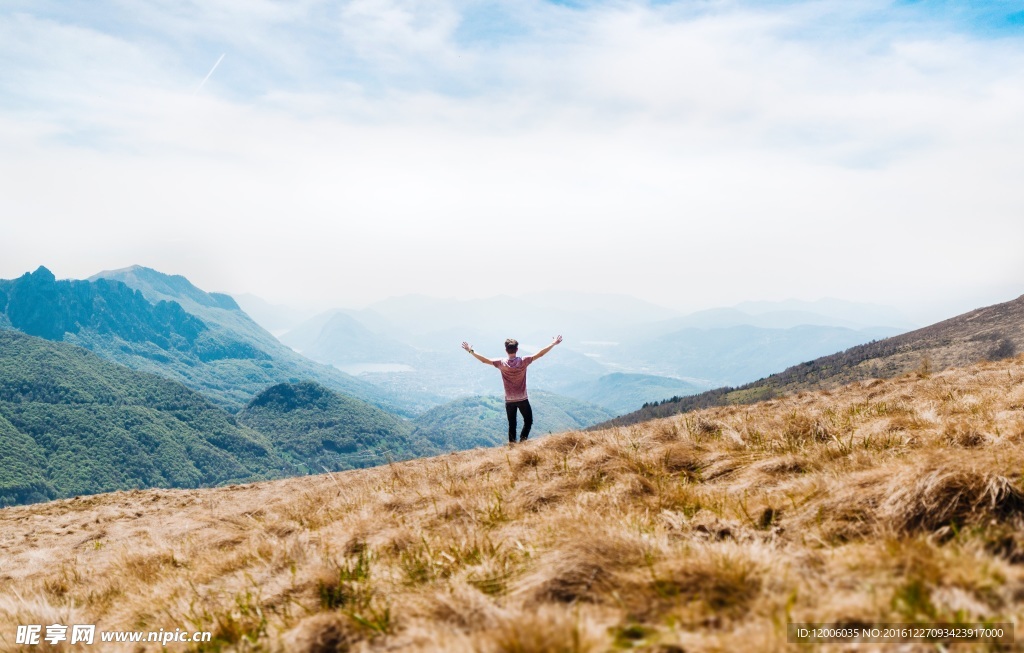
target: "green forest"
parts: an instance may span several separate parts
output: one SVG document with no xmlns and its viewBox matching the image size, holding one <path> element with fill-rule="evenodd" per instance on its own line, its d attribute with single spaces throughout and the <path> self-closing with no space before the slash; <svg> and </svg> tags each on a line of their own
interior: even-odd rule
<svg viewBox="0 0 1024 653">
<path fill-rule="evenodd" d="M 343 470 L 380 464 L 439 453 L 439 449 L 426 440 L 412 438 L 412 426 L 406 421 L 368 404 L 334 392 L 313 382 L 278 384 L 257 395 L 238 416 L 239 422 L 268 435 L 274 446 L 294 459 L 308 473 Z"/>
<path fill-rule="evenodd" d="M 6 445 L 0 449 L 0 505 L 23 503 L 121 489 L 152 487 L 195 487 L 276 477 L 296 471 L 296 467 L 279 454 L 265 436 L 244 426 L 200 394 L 174 382 L 107 362 L 80 348 L 61 343 L 55 343 L 11 331 L 0 331 L 0 435 Z"/>
</svg>

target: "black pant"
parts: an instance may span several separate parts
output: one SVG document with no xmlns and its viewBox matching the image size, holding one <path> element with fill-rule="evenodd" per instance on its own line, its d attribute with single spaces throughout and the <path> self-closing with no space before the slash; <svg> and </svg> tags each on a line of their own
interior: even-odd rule
<svg viewBox="0 0 1024 653">
<path fill-rule="evenodd" d="M 532 425 L 533 421 L 532 409 L 528 399 L 516 402 L 506 402 L 506 410 L 509 426 L 509 442 L 512 443 L 516 442 L 517 410 L 522 413 L 524 422 L 522 431 L 519 438 L 520 442 L 527 441 Z"/>
</svg>

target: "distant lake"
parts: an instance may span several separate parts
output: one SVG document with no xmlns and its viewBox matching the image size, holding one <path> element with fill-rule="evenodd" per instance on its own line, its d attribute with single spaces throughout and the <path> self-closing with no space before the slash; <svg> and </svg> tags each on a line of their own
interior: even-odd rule
<svg viewBox="0 0 1024 653">
<path fill-rule="evenodd" d="M 355 376 L 363 374 L 392 373 L 409 372 L 415 371 L 415 368 L 406 364 L 384 363 L 365 363 L 363 364 L 355 364 L 340 366 L 336 366 L 342 371 Z"/>
</svg>

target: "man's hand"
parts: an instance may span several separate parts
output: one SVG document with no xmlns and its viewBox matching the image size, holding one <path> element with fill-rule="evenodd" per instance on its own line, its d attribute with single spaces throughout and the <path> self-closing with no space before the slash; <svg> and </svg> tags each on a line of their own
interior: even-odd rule
<svg viewBox="0 0 1024 653">
<path fill-rule="evenodd" d="M 461 346 L 465 350 L 482 363 L 490 365 L 493 364 L 493 361 L 475 352 L 471 345 L 464 341 Z"/>
<path fill-rule="evenodd" d="M 553 346 L 561 343 L 562 341 L 562 337 L 561 335 L 557 335 L 553 340 L 552 345 Z"/>
</svg>

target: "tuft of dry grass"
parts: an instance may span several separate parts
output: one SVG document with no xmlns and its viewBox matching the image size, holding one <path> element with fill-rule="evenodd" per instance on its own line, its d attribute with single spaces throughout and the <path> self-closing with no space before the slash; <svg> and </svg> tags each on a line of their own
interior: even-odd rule
<svg viewBox="0 0 1024 653">
<path fill-rule="evenodd" d="M 1018 621 L 1024 612 L 1024 357 L 961 369 L 916 373 L 747 405 L 714 408 L 605 432 L 556 434 L 509 449 L 477 450 L 363 470 L 212 489 L 123 492 L 0 510 L 0 648 L 11 648 L 17 624 L 96 623 L 102 629 L 211 631 L 215 641 L 191 651 L 416 651 L 517 652 L 786 650 L 785 622 Z M 157 645 L 132 645 L 119 650 L 163 650 Z"/>
<path fill-rule="evenodd" d="M 1021 525 L 1020 517 L 1024 512 L 1024 494 L 1006 477 L 995 473 L 963 467 L 948 459 L 944 461 L 916 467 L 892 478 L 886 495 L 881 500 L 877 510 L 881 520 L 894 530 L 904 533 L 935 532 L 945 528 L 958 529 L 971 525 L 1011 522 L 1015 525 Z"/>
</svg>

